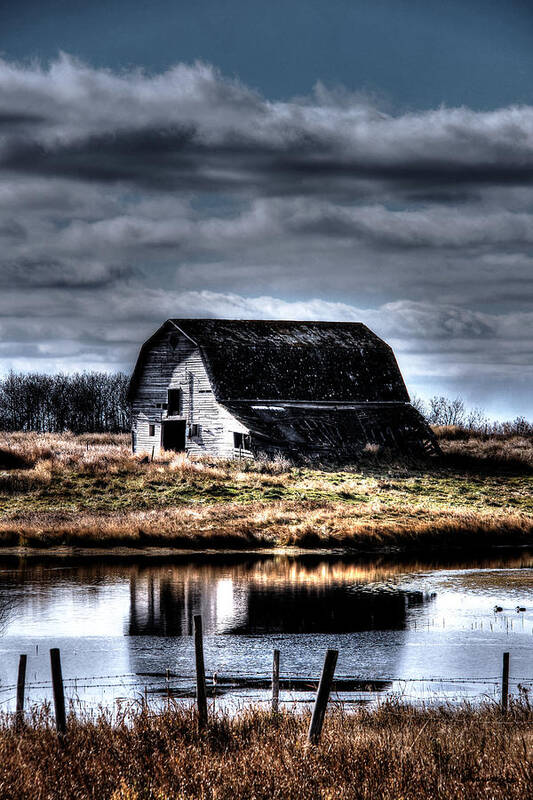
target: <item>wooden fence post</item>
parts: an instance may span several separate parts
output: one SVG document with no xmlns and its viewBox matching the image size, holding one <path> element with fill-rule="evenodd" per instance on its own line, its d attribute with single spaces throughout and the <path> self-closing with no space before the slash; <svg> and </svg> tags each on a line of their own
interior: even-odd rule
<svg viewBox="0 0 533 800">
<path fill-rule="evenodd" d="M 205 671 L 203 647 L 202 615 L 194 615 L 194 635 L 195 653 L 197 698 L 198 716 L 199 727 L 204 728 L 207 724 L 207 705 L 206 692 Z"/>
<path fill-rule="evenodd" d="M 504 652 L 503 657 L 502 683 L 501 696 L 501 708 L 502 712 L 506 713 L 508 708 L 509 686 L 509 652 Z"/>
<path fill-rule="evenodd" d="M 24 719 L 24 706 L 25 684 L 27 658 L 27 654 L 21 654 L 19 660 L 17 684 L 16 709 L 15 724 L 17 728 L 23 727 Z"/>
<path fill-rule="evenodd" d="M 320 739 L 327 705 L 329 698 L 338 656 L 338 650 L 328 649 L 325 657 L 324 664 L 317 693 L 311 721 L 308 733 L 308 741 L 312 744 L 317 744 Z"/>
<path fill-rule="evenodd" d="M 66 722 L 64 692 L 60 656 L 60 652 L 58 648 L 51 648 L 50 654 L 52 678 L 54 701 L 57 733 L 62 737 L 66 734 Z"/>
<path fill-rule="evenodd" d="M 272 688 L 272 712 L 277 713 L 279 709 L 279 676 L 280 654 L 279 649 L 274 649 L 273 654 Z"/>
</svg>

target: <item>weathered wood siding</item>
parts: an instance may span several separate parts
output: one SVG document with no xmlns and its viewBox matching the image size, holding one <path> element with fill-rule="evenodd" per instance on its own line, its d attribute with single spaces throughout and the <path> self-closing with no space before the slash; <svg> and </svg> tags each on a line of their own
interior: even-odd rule
<svg viewBox="0 0 533 800">
<path fill-rule="evenodd" d="M 186 451 L 191 454 L 203 454 L 230 458 L 235 456 L 233 433 L 248 433 L 248 429 L 215 399 L 200 351 L 189 339 L 177 331 L 167 330 L 147 349 L 132 405 L 133 431 L 133 452 L 158 455 L 161 450 L 162 421 L 167 418 L 167 410 L 157 407 L 167 403 L 168 389 L 180 389 L 182 393 L 181 415 L 168 418 L 185 420 L 187 428 Z M 188 432 L 191 425 L 200 425 L 198 436 L 189 439 Z M 154 435 L 150 436 L 150 425 L 154 425 Z"/>
</svg>

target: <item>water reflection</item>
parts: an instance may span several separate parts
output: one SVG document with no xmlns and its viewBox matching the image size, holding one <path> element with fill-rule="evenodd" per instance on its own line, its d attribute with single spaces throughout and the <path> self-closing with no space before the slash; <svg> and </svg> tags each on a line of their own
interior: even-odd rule
<svg viewBox="0 0 533 800">
<path fill-rule="evenodd" d="M 88 702 L 110 702 L 118 696 L 129 696 L 149 681 L 149 691 L 165 690 L 164 675 L 170 669 L 175 693 L 185 696 L 192 691 L 192 624 L 194 613 L 203 614 L 207 670 L 225 677 L 227 692 L 257 691 L 253 698 L 260 699 L 271 668 L 272 647 L 282 651 L 282 676 L 292 686 L 319 674 L 325 648 L 334 646 L 340 651 L 337 675 L 346 677 L 344 688 L 365 685 L 386 689 L 394 678 L 494 676 L 503 649 L 510 649 L 516 673 L 528 674 L 533 634 L 533 559 L 528 552 L 469 562 L 449 560 L 446 564 L 385 558 L 366 559 L 336 555 L 289 556 L 181 555 L 170 558 L 39 560 L 0 559 L 0 692 L 13 684 L 18 653 L 28 652 L 28 676 L 35 685 L 49 680 L 48 648 L 61 646 L 65 676 L 78 679 L 76 691 Z M 50 696 L 46 687 L 29 691 L 35 699 Z M 498 615 L 492 610 L 496 604 L 504 609 Z M 527 608 L 517 615 L 516 605 Z M 107 676 L 103 683 L 93 676 Z"/>
<path fill-rule="evenodd" d="M 339 556 L 283 556 L 264 558 L 208 557 L 189 558 L 178 565 L 135 565 L 130 568 L 130 604 L 129 635 L 181 636 L 192 635 L 194 614 L 202 613 L 206 633 L 235 634 L 354 632 L 373 630 L 401 630 L 405 628 L 407 609 L 430 603 L 436 594 L 428 584 L 428 591 L 404 588 L 398 585 L 407 575 L 433 571 L 433 562 L 389 560 L 381 558 L 366 562 Z M 523 553 L 513 558 L 481 559 L 477 563 L 481 569 L 513 569 L 532 566 L 531 555 Z M 450 561 L 445 566 L 456 574 L 468 564 Z M 523 579 L 526 584 L 530 578 L 528 572 Z"/>
<path fill-rule="evenodd" d="M 245 618 L 243 623 L 234 627 L 231 632 L 242 634 L 283 633 L 336 633 L 375 630 L 403 630 L 406 625 L 406 615 L 407 597 L 401 592 L 376 592 L 348 591 L 343 587 L 335 587 L 322 590 L 315 587 L 301 587 L 297 589 L 290 587 L 284 589 L 252 586 L 248 592 Z"/>
<path fill-rule="evenodd" d="M 332 573 L 322 563 L 316 571 L 293 570 L 294 565 L 285 559 L 277 564 L 279 571 L 266 579 L 262 568 L 243 569 L 227 567 L 220 572 L 210 567 L 201 570 L 193 567 L 137 570 L 130 577 L 130 616 L 128 630 L 129 635 L 162 636 L 183 636 L 192 634 L 194 614 L 201 613 L 206 633 L 251 635 L 282 633 L 334 633 L 373 630 L 403 630 L 406 625 L 407 606 L 431 601 L 431 594 L 414 591 L 406 592 L 393 586 L 374 584 L 375 570 L 370 570 L 365 583 L 361 569 L 340 571 L 337 564 Z"/>
</svg>

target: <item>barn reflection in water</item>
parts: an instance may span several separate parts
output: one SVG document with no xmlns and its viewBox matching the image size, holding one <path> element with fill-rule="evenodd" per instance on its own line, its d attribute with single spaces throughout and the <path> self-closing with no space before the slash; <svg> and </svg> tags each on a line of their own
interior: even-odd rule
<svg viewBox="0 0 533 800">
<path fill-rule="evenodd" d="M 427 602 L 430 598 L 420 592 L 409 593 L 396 589 L 389 581 L 385 584 L 376 566 L 368 567 L 336 560 L 314 560 L 307 563 L 288 558 L 205 565 L 193 561 L 179 566 L 138 569 L 130 575 L 131 598 L 129 628 L 129 635 L 172 636 L 192 635 L 193 615 L 201 612 L 206 634 L 338 633 L 377 630 L 403 630 L 406 626 L 406 614 L 410 605 Z M 390 580 L 390 565 L 386 574 Z"/>
</svg>

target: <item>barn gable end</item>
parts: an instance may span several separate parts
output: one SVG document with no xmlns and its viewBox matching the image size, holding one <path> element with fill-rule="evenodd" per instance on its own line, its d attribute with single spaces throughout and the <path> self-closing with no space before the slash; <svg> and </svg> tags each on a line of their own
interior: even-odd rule
<svg viewBox="0 0 533 800">
<path fill-rule="evenodd" d="M 132 433 L 133 451 L 158 456 L 164 443 L 164 426 L 171 422 L 182 423 L 185 450 L 192 454 L 203 454 L 232 458 L 234 454 L 234 433 L 248 434 L 247 428 L 216 400 L 199 347 L 173 324 L 166 323 L 143 345 L 130 386 L 130 400 L 133 420 Z M 169 408 L 169 397 L 179 402 L 179 408 Z"/>
</svg>

